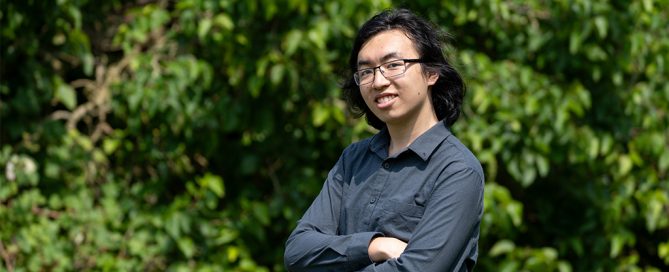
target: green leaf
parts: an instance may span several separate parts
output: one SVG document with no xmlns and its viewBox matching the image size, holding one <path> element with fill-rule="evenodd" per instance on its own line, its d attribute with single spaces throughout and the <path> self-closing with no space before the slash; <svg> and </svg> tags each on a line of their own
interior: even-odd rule
<svg viewBox="0 0 669 272">
<path fill-rule="evenodd" d="M 229 246 L 231 247 L 227 247 L 227 251 L 226 253 L 228 262 L 234 262 L 238 260 L 240 253 L 240 252 L 238 248 L 234 246 Z"/>
<path fill-rule="evenodd" d="M 177 240 L 177 242 L 180 250 L 187 258 L 191 258 L 194 256 L 195 252 L 195 245 L 191 238 L 186 237 L 182 237 Z"/>
<path fill-rule="evenodd" d="M 599 37 L 603 39 L 604 38 L 607 36 L 607 32 L 608 26 L 607 21 L 604 17 L 600 16 L 597 16 L 594 20 L 594 21 Z"/>
<path fill-rule="evenodd" d="M 625 155 L 623 155 L 619 157 L 618 162 L 619 169 L 618 170 L 621 175 L 625 175 L 629 173 L 632 168 L 633 165 L 632 160 L 629 156 Z"/>
<path fill-rule="evenodd" d="M 517 202 L 512 202 L 514 203 L 509 203 L 506 207 L 506 211 L 512 220 L 513 225 L 517 227 L 521 226 L 522 222 L 522 212 L 523 208 L 522 204 L 521 204 Z"/>
<path fill-rule="evenodd" d="M 572 31 L 569 41 L 569 52 L 573 55 L 574 55 L 578 52 L 581 45 L 581 33 L 576 31 L 574 31 L 573 33 Z"/>
<path fill-rule="evenodd" d="M 214 24 L 217 26 L 221 27 L 225 30 L 232 30 L 234 27 L 234 23 L 230 17 L 228 15 L 224 14 L 219 14 L 214 17 Z"/>
<path fill-rule="evenodd" d="M 277 64 L 273 66 L 270 71 L 270 79 L 272 84 L 274 85 L 278 85 L 281 81 L 283 79 L 284 71 L 284 66 L 281 64 Z"/>
<path fill-rule="evenodd" d="M 664 241 L 666 242 L 659 243 L 658 246 L 658 255 L 665 263 L 669 265 L 669 241 Z"/>
<path fill-rule="evenodd" d="M 224 229 L 221 229 L 220 233 L 217 239 L 216 240 L 217 244 L 227 244 L 233 241 L 238 238 L 239 234 L 239 232 L 235 230 L 226 228 L 222 228 Z"/>
<path fill-rule="evenodd" d="M 669 152 L 662 152 L 658 162 L 658 167 L 661 172 L 665 172 L 666 173 L 669 168 Z"/>
<path fill-rule="evenodd" d="M 253 212 L 256 218 L 263 225 L 267 225 L 270 223 L 269 210 L 267 205 L 263 203 L 258 202 L 254 202 L 252 208 L 253 208 Z"/>
<path fill-rule="evenodd" d="M 198 36 L 200 40 L 202 40 L 206 37 L 210 30 L 212 26 L 212 20 L 207 18 L 201 20 L 199 25 L 198 28 Z"/>
<path fill-rule="evenodd" d="M 205 176 L 198 180 L 198 182 L 202 187 L 207 188 L 220 198 L 223 198 L 225 194 L 225 189 L 223 180 L 220 176 L 214 175 L 210 173 L 206 173 Z"/>
<path fill-rule="evenodd" d="M 490 250 L 489 253 L 490 256 L 494 257 L 512 252 L 515 248 L 515 244 L 512 241 L 508 240 L 501 240 L 496 242 Z"/>
<path fill-rule="evenodd" d="M 330 113 L 328 109 L 323 105 L 319 103 L 315 105 L 312 111 L 312 123 L 315 127 L 319 127 L 323 125 L 329 118 L 330 117 Z"/>
<path fill-rule="evenodd" d="M 283 42 L 283 46 L 286 56 L 290 56 L 293 55 L 302 41 L 303 37 L 303 32 L 299 30 L 293 30 L 288 33 L 285 37 Z"/>
<path fill-rule="evenodd" d="M 623 247 L 624 243 L 624 238 L 620 235 L 615 235 L 612 239 L 611 241 L 610 256 L 611 257 L 613 258 L 618 256 L 620 253 Z"/>
<path fill-rule="evenodd" d="M 548 159 L 540 155 L 535 157 L 536 161 L 537 168 L 540 176 L 543 177 L 544 177 L 548 174 L 549 170 L 549 163 Z"/>
<path fill-rule="evenodd" d="M 591 159 L 595 159 L 598 155 L 599 154 L 599 150 L 600 142 L 598 138 L 594 137 L 593 136 L 590 140 L 590 142 L 588 150 L 588 154 Z"/>
<path fill-rule="evenodd" d="M 103 149 L 106 154 L 109 155 L 116 151 L 119 146 L 120 146 L 121 142 L 121 140 L 112 138 L 108 138 L 103 140 Z"/>
<path fill-rule="evenodd" d="M 76 93 L 72 87 L 65 83 L 59 77 L 55 77 L 54 83 L 56 88 L 56 92 L 55 97 L 69 109 L 73 111 L 77 104 Z"/>
</svg>

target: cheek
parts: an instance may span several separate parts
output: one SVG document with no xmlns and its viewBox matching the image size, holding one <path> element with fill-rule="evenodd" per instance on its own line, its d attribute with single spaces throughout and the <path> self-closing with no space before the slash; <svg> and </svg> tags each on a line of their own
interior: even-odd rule
<svg viewBox="0 0 669 272">
<path fill-rule="evenodd" d="M 360 94 L 365 102 L 365 103 L 369 104 L 373 99 L 370 95 L 370 91 L 365 89 L 360 88 Z"/>
<path fill-rule="evenodd" d="M 366 105 L 369 109 L 373 109 L 374 108 L 374 104 L 373 99 L 368 97 L 364 97 L 364 101 Z"/>
</svg>

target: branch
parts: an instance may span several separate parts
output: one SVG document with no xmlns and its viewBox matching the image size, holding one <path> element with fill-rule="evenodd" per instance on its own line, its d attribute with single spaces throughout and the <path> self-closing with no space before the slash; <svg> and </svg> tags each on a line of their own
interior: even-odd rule
<svg viewBox="0 0 669 272">
<path fill-rule="evenodd" d="M 0 242 L 0 254 L 2 257 L 2 258 L 4 261 L 7 271 L 12 272 L 14 271 L 14 268 L 12 264 L 12 257 L 9 253 L 5 248 L 3 243 L 1 239 Z"/>
</svg>

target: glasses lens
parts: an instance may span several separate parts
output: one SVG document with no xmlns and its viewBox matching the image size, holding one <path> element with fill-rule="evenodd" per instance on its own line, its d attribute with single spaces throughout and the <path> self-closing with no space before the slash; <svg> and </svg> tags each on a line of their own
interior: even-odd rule
<svg viewBox="0 0 669 272">
<path fill-rule="evenodd" d="M 354 73 L 354 78 L 355 80 L 358 85 L 362 85 L 367 84 L 372 82 L 374 78 L 374 70 L 375 69 L 370 68 L 366 69 L 360 70 Z"/>
<path fill-rule="evenodd" d="M 394 61 L 386 62 L 378 67 L 384 77 L 388 78 L 392 77 L 396 77 L 401 75 L 405 73 L 406 66 L 404 60 L 396 60 Z M 354 73 L 354 79 L 357 85 L 363 85 L 368 84 L 374 81 L 375 73 L 376 68 L 366 68 L 358 71 Z"/>
<path fill-rule="evenodd" d="M 383 75 L 386 77 L 393 77 L 401 75 L 405 72 L 405 62 L 402 60 L 395 60 L 397 61 L 393 61 L 383 64 Z"/>
</svg>

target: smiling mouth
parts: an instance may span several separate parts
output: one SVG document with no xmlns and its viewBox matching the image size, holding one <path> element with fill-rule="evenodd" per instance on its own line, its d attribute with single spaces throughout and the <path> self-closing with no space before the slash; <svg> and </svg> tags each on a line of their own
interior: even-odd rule
<svg viewBox="0 0 669 272">
<path fill-rule="evenodd" d="M 385 95 L 383 96 L 378 98 L 374 101 L 377 103 L 377 106 L 382 108 L 383 107 L 389 106 L 392 101 L 399 96 L 395 95 Z"/>
</svg>

